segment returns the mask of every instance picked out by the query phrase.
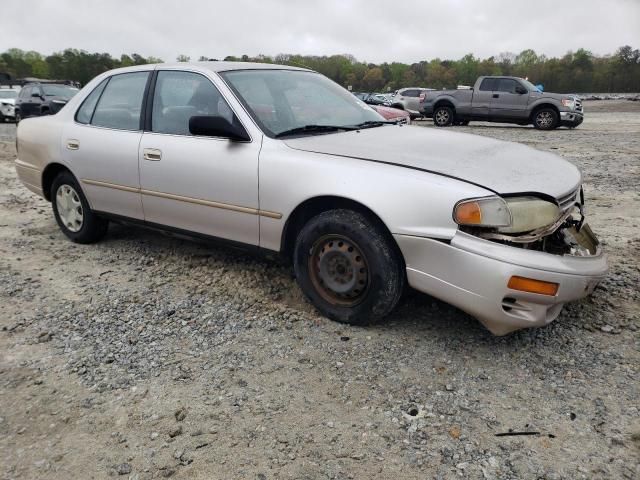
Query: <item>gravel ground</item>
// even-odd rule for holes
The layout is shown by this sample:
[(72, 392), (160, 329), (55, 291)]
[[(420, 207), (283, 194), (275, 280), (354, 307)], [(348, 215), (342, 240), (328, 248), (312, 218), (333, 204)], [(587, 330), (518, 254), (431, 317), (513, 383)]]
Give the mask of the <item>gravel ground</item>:
[(519, 142), (560, 154), (583, 170), (590, 222), (610, 255), (611, 273), (590, 298), (567, 306), (557, 321), (547, 327), (495, 338), (461, 311), (424, 295), (410, 292), (386, 324), (364, 328), (347, 327), (318, 316), (302, 298), (288, 267), (231, 250), (175, 239), (142, 229), (112, 225), (107, 239), (91, 247), (72, 244), (57, 230), (49, 205), (18, 184), (12, 164), (14, 125), (0, 126), (0, 198), (0, 478), (103, 478), (330, 479), (390, 478), (611, 479), (640, 477), (639, 365), (640, 259), (640, 110), (619, 102), (588, 102), (586, 122), (577, 129), (542, 133), (529, 128), (474, 123), (459, 130)]

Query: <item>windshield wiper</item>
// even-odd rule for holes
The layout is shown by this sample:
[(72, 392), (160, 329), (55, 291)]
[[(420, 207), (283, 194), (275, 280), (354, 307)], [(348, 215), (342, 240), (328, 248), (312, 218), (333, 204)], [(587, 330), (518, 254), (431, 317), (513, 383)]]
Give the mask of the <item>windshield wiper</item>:
[(356, 125), (351, 126), (357, 128), (355, 129), (367, 128), (371, 128), (378, 127), (384, 125), (395, 125), (399, 122), (397, 121), (366, 121)]
[(306, 133), (327, 132), (332, 132), (342, 130), (347, 131), (356, 130), (359, 128), (356, 126), (347, 126), (325, 125), (305, 125), (305, 126), (293, 128), (279, 133), (275, 135), (275, 138), (280, 138), (286, 136)]

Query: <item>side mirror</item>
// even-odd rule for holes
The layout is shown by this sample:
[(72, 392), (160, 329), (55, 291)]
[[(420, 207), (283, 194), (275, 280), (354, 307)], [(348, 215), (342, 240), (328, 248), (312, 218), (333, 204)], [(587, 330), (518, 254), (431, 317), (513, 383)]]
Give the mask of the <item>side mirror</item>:
[(192, 135), (199, 136), (206, 136), (226, 138), (235, 141), (250, 141), (249, 135), (241, 126), (232, 124), (225, 117), (214, 115), (208, 116), (192, 116), (189, 120), (189, 130)]
[(525, 88), (521, 86), (517, 86), (516, 89), (516, 93), (521, 94), (529, 93), (527, 92), (529, 91)]
[(41, 95), (39, 93), (35, 92), (31, 94), (31, 97), (40, 98), (41, 98)]

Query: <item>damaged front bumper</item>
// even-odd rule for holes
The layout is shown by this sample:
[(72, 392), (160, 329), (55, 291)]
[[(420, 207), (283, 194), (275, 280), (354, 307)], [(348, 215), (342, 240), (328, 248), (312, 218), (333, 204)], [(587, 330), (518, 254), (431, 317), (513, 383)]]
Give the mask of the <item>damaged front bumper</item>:
[[(564, 303), (589, 295), (604, 277), (607, 271), (607, 262), (600, 246), (587, 225), (581, 225), (579, 229), (574, 226), (561, 229), (552, 246), (546, 250), (525, 248), (481, 238), (459, 230), (449, 242), (414, 236), (394, 235), (405, 259), (408, 281), (412, 287), (449, 303), (474, 316), (489, 330), (496, 335), (504, 335), (519, 329), (546, 325), (558, 317)], [(510, 289), (508, 285), (512, 276), (557, 284), (557, 291), (553, 296)], [(564, 248), (560, 249), (559, 241), (565, 242)]]
[(576, 127), (582, 123), (584, 119), (584, 116), (582, 112), (572, 111), (568, 112), (562, 111), (564, 112), (560, 112), (560, 125), (570, 127)]

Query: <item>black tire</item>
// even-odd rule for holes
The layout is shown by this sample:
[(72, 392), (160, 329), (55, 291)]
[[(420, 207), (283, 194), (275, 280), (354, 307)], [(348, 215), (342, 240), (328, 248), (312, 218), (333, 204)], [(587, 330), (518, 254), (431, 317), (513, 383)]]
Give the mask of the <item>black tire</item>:
[[(389, 235), (364, 215), (354, 211), (341, 209), (324, 212), (309, 220), (299, 233), (296, 241), (293, 261), (297, 282), (308, 299), (322, 314), (333, 320), (354, 325), (365, 325), (378, 321), (391, 312), (398, 302), (403, 292), (406, 280), (404, 266), (401, 256)], [(337, 293), (331, 289), (331, 283), (350, 291)], [(342, 274), (344, 282), (339, 278), (332, 278)], [(329, 283), (322, 283), (324, 277)], [(343, 264), (343, 271), (338, 270)]]
[(559, 126), (559, 117), (557, 112), (552, 108), (542, 108), (536, 111), (535, 111), (532, 118), (534, 127), (539, 130), (553, 130)]
[(21, 117), (20, 113), (16, 111), (15, 114), (15, 121), (16, 125), (21, 121)]
[[(84, 244), (94, 243), (104, 237), (108, 229), (108, 220), (98, 216), (91, 210), (79, 184), (73, 175), (68, 171), (63, 171), (57, 175), (52, 184), (50, 194), (54, 216), (58, 225), (62, 231), (68, 238), (74, 242)], [(65, 187), (70, 187), (72, 191), (69, 196), (78, 201), (78, 205), (75, 209), (81, 217), (81, 222), (79, 226), (76, 222), (65, 222), (62, 217), (65, 213), (59, 211), (58, 192), (62, 196), (66, 189)], [(79, 230), (74, 230), (75, 226)], [(74, 209), (70, 205), (70, 209)]]
[(434, 111), (432, 116), (433, 118), (434, 125), (440, 127), (447, 127), (453, 125), (455, 120), (455, 116), (454, 112), (452, 108), (448, 106), (438, 106)]

